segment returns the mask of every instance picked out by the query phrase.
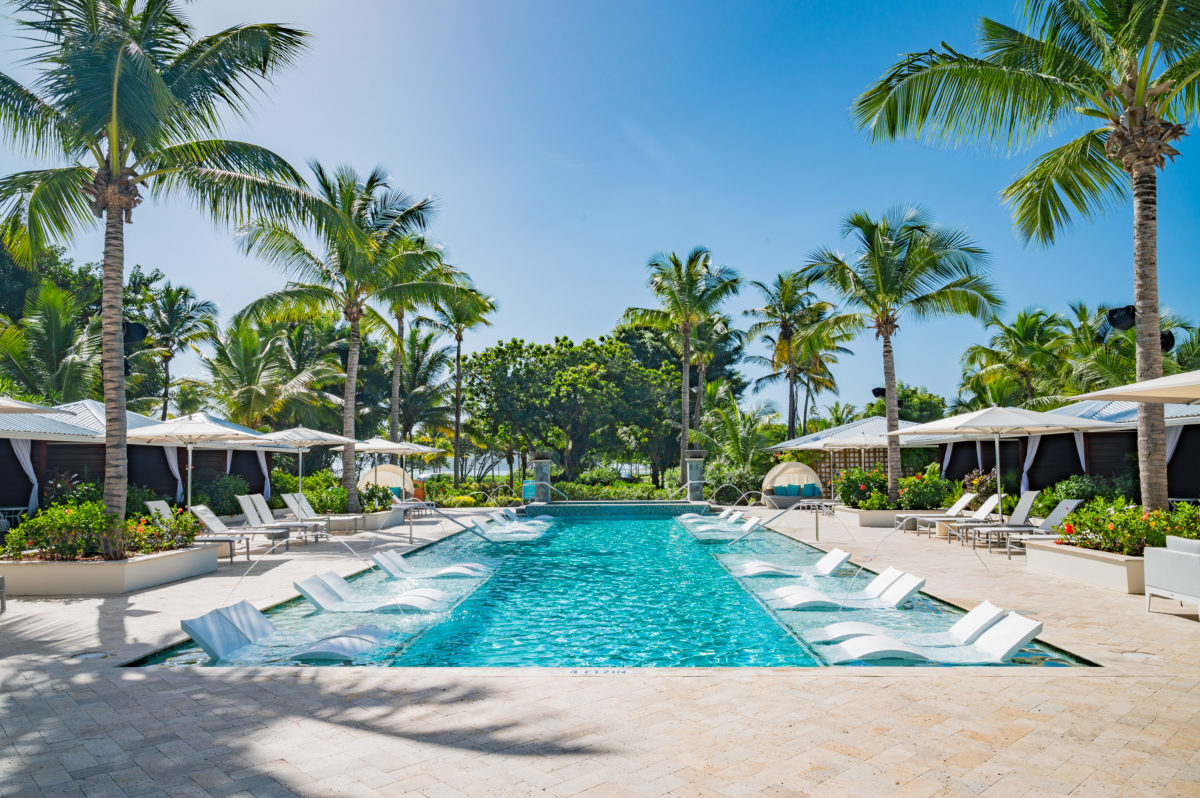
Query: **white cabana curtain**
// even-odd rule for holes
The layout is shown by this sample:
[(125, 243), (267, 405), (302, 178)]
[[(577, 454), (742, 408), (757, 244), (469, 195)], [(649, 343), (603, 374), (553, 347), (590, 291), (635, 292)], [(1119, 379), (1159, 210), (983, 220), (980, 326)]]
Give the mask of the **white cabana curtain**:
[(175, 497), (177, 504), (182, 502), (184, 497), (184, 489), (182, 480), (178, 465), (178, 447), (173, 446), (163, 445), (162, 447), (169, 470), (176, 481), (177, 487)]
[(1082, 469), (1087, 474), (1087, 466), (1085, 454), (1084, 439), (1084, 433), (1078, 431), (1073, 433), (1077, 451)]
[(261, 470), (264, 477), (264, 482), (263, 495), (265, 499), (269, 500), (271, 495), (270, 477), (267, 465), (266, 454), (263, 450), (258, 450), (257, 455)]
[(1175, 426), (1166, 428), (1166, 460), (1169, 465), (1174, 454), (1184, 429), (1184, 426)]
[(38, 490), (39, 484), (34, 471), (31, 459), (31, 441), (27, 439), (14, 439), (10, 439), (11, 446), (18, 461), (32, 485), (32, 489), (28, 503), (28, 510), (31, 514), (38, 508)]
[(1027, 441), (1027, 452), (1023, 467), (1021, 482), (1021, 492), (1029, 491), (1029, 471), (1035, 459), (1037, 451), (1039, 447), (1042, 435), (1030, 435)]
[(233, 453), (233, 449), (227, 449), (226, 468), (225, 472), (227, 475), (231, 473), (231, 466)]
[(942, 465), (942, 477), (946, 479), (946, 474), (950, 463), (954, 442), (949, 442), (947, 443)]

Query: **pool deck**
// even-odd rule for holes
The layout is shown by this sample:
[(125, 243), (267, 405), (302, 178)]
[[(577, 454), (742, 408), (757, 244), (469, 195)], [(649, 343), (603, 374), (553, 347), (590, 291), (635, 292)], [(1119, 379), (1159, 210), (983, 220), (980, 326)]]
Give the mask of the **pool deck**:
[[(346, 575), (362, 568), (339, 543), (293, 545), (291, 552), (269, 555), (241, 582), (245, 559), (202, 577), (125, 596), (96, 599), (12, 599), (0, 620), (0, 795), (159, 796), (163, 795), (614, 796), (1149, 795), (1200, 796), (1200, 625), (1193, 607), (1157, 598), (1148, 614), (1143, 599), (1039, 575), (1023, 561), (934, 540), (821, 521), (820, 546), (840, 545), (867, 567), (894, 565), (927, 577), (927, 592), (967, 608), (985, 599), (1037, 617), (1047, 625), (1042, 639), (1099, 663), (1103, 668), (864, 668), (639, 670), (282, 668), (129, 669), (116, 666), (180, 638), (178, 620), (243, 597), (261, 608), (291, 597), (293, 580), (330, 567)], [(407, 528), (341, 538), (361, 553), (370, 545), (406, 547)], [(447, 521), (418, 521), (417, 543), (434, 541), (458, 529)], [(803, 541), (813, 539), (812, 515), (806, 513), (777, 528)], [(71, 655), (99, 651), (108, 657), (78, 659)]]

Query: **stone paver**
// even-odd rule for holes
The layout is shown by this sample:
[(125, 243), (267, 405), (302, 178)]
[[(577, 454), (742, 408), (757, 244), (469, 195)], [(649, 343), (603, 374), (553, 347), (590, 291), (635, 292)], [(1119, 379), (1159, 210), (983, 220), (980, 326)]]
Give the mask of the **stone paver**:
[[(893, 564), (928, 577), (927, 592), (969, 608), (985, 598), (1036, 616), (1047, 625), (1043, 639), (1104, 666), (1084, 669), (878, 668), (636, 670), (584, 676), (556, 669), (227, 668), (131, 669), (119, 665), (180, 638), (178, 620), (232, 598), (264, 607), (290, 597), (294, 579), (329, 567), (347, 574), (363, 567), (338, 544), (317, 544), (267, 556), (244, 581), (245, 561), (200, 578), (118, 598), (12, 600), (0, 621), (0, 796), (318, 795), (485, 796), (1114, 795), (1200, 796), (1200, 626), (1192, 609), (1156, 598), (1153, 613), (1144, 613), (1142, 598), (1046, 578), (1014, 560), (922, 538), (854, 527), (823, 519), (820, 546), (841, 545), (868, 567)], [(344, 538), (361, 556), (372, 546), (396, 546), (407, 540), (407, 528)], [(814, 537), (811, 515), (779, 521), (777, 528), (807, 542)], [(416, 526), (420, 543), (454, 532), (449, 522), (422, 521)], [(105, 659), (75, 659), (71, 654), (104, 651)]]

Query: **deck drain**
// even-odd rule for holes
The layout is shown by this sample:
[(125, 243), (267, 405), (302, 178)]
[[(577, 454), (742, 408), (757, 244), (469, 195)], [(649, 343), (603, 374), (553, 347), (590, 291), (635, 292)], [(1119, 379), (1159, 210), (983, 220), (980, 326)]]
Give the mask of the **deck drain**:
[(1138, 661), (1143, 661), (1158, 660), (1157, 656), (1148, 653), (1131, 651), (1121, 652), (1121, 656)]
[(82, 652), (71, 655), (66, 659), (77, 660), (95, 660), (109, 657), (108, 652), (96, 651), (91, 651), (89, 652)]

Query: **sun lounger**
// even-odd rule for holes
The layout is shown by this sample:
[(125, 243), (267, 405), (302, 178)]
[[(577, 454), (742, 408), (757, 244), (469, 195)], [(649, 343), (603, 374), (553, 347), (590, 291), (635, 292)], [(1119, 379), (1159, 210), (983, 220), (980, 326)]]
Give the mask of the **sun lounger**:
[(414, 568), (403, 556), (393, 551), (382, 551), (374, 553), (372, 559), (386, 574), (395, 579), (418, 578), (457, 577), (478, 577), (485, 576), (490, 572), (483, 565), (476, 563), (455, 563), (451, 565), (435, 569), (424, 569)]
[[(983, 502), (979, 509), (978, 509), (966, 517), (970, 520), (986, 521), (999, 502), (999, 494), (994, 494)], [(918, 536), (923, 532), (932, 535), (939, 523), (944, 523), (948, 520), (956, 520), (934, 517), (916, 518), (917, 532)]]
[(500, 508), (499, 512), (511, 521), (544, 521), (548, 522), (553, 520), (555, 516), (549, 515), (541, 515), (532, 517), (519, 515), (509, 508)]
[(988, 528), (988, 550), (991, 551), (992, 535), (996, 536), (997, 543), (1002, 538), (1005, 542), (1006, 556), (1011, 559), (1013, 543), (1023, 544), (1030, 540), (1056, 540), (1061, 536), (1057, 528), (1069, 514), (1084, 502), (1078, 499), (1061, 500), (1040, 524), (1020, 526), (1010, 525)]
[(1023, 493), (1009, 518), (1005, 521), (966, 519), (959, 521), (945, 522), (948, 529), (947, 538), (957, 537), (961, 542), (970, 537), (974, 549), (981, 533), (988, 528), (1007, 526), (1021, 527), (1026, 525), (1034, 503), (1041, 491), (1031, 490)]
[[(250, 538), (233, 534), (222, 535), (210, 534), (199, 534), (194, 539), (194, 543), (226, 545), (230, 562), (234, 561), (237, 546), (242, 544), (248, 562), (250, 558), (249, 544)], [(161, 500), (145, 501), (147, 507), (153, 515), (164, 521), (169, 520), (172, 515), (172, 511), (166, 501)]]
[(329, 537), (325, 522), (313, 520), (302, 520), (297, 516), (294, 520), (288, 519), (276, 520), (263, 494), (250, 494), (250, 502), (258, 517), (260, 526), (281, 526), (286, 525), (290, 528), (297, 529), (304, 538), (311, 536), (314, 540), (320, 537)]
[(697, 524), (684, 526), (697, 542), (704, 543), (710, 543), (731, 542), (746, 536), (763, 527), (762, 521), (756, 517), (746, 517), (740, 525), (707, 525)]
[[(906, 572), (893, 567), (888, 567), (882, 572), (876, 575), (863, 590), (843, 591), (821, 591), (826, 595), (838, 598), (865, 599), (872, 599), (880, 597), (886, 589)], [(810, 591), (811, 587), (800, 585), (788, 585), (764, 593), (763, 597), (767, 599), (781, 598), (800, 591)]]
[(502, 526), (510, 524), (517, 524), (532, 527), (544, 527), (548, 526), (550, 522), (546, 520), (530, 519), (526, 519), (520, 518), (511, 513), (507, 515), (502, 512), (489, 512), (487, 517), (495, 523)]
[(287, 502), (286, 495), (292, 496), (296, 504), (290, 506), (299, 519), (307, 521), (322, 521), (326, 523), (326, 528), (329, 532), (333, 521), (353, 523), (355, 531), (365, 527), (365, 515), (349, 513), (342, 514), (332, 513), (316, 513), (304, 493), (285, 494), (285, 503)]
[(449, 606), (449, 596), (443, 592), (430, 589), (418, 589), (380, 600), (363, 595), (331, 571), (312, 576), (294, 583), (295, 589), (319, 610), (327, 612), (425, 612), (442, 610)]
[(680, 521), (697, 520), (715, 520), (719, 521), (728, 517), (736, 511), (736, 508), (731, 506), (727, 508), (717, 515), (705, 514), (692, 512), (681, 514), (675, 518)]
[(214, 535), (220, 536), (239, 535), (258, 535), (265, 536), (274, 543), (281, 540), (285, 542), (285, 550), (290, 550), (290, 533), (288, 529), (264, 528), (249, 526), (238, 527), (232, 530), (228, 527), (205, 505), (192, 505), (191, 510)]
[(802, 637), (809, 643), (836, 643), (853, 637), (870, 636), (886, 636), (909, 645), (928, 646), (958, 646), (971, 644), (985, 631), (1004, 617), (1005, 611), (985, 601), (966, 614), (946, 630), (937, 632), (919, 632), (895, 630), (875, 624), (851, 621), (837, 623), (803, 632)]
[(973, 644), (953, 647), (908, 645), (892, 637), (882, 636), (856, 637), (839, 644), (822, 648), (819, 653), (828, 663), (835, 664), (852, 661), (868, 661), (886, 659), (913, 660), (965, 665), (1002, 664), (1027, 645), (1042, 631), (1043, 624), (1015, 613), (1011, 613), (983, 633)]
[(957, 501), (943, 511), (937, 511), (921, 512), (897, 515), (894, 520), (894, 529), (908, 531), (917, 530), (917, 520), (933, 518), (941, 520), (949, 520), (961, 517), (969, 504), (977, 495), (973, 493), (964, 493)]
[(925, 584), (925, 579), (906, 573), (897, 579), (877, 598), (835, 597), (811, 588), (801, 587), (785, 596), (768, 600), (768, 606), (774, 609), (785, 610), (820, 609), (830, 608), (847, 609), (893, 609), (898, 607), (918, 592)]
[(746, 518), (743, 512), (738, 510), (734, 510), (727, 515), (719, 516), (698, 516), (694, 518), (684, 520), (680, 517), (681, 522), (690, 528), (703, 527), (710, 527), (731, 528), (738, 524), (745, 523)]
[(836, 548), (826, 554), (811, 566), (787, 566), (761, 560), (754, 560), (741, 563), (729, 569), (735, 577), (775, 576), (827, 576), (831, 574), (849, 560), (850, 554), (843, 550)]
[[(264, 615), (245, 600), (236, 604), (216, 609), (197, 618), (181, 621), (181, 628), (214, 660), (221, 660), (247, 645), (264, 641), (276, 633), (276, 628)], [(310, 644), (290, 658), (305, 661), (347, 661), (379, 645), (389, 633), (385, 628), (364, 626), (341, 631)]]
[(486, 525), (476, 516), (471, 521), (472, 526), (486, 538), (494, 542), (513, 541), (526, 541), (536, 539), (546, 532), (546, 526), (528, 524), (524, 522), (501, 524)]

